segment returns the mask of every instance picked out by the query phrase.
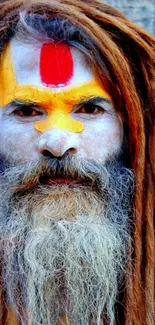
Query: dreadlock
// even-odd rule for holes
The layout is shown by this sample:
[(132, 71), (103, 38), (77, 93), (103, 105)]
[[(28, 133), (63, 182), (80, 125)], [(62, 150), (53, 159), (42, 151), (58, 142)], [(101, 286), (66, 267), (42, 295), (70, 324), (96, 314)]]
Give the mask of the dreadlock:
[[(47, 37), (52, 38), (50, 34), (50, 24), (55, 24), (56, 38), (64, 39), (65, 41), (78, 47), (87, 54), (95, 67), (101, 81), (111, 97), (115, 108), (119, 113), (124, 123), (124, 130), (128, 145), (127, 150), (128, 152), (126, 166), (135, 172), (135, 187), (133, 213), (134, 229), (132, 235), (133, 241), (130, 248), (129, 276), (126, 283), (122, 300), (124, 316), (123, 324), (154, 325), (154, 301), (155, 295), (154, 291), (155, 243), (154, 227), (155, 183), (155, 116), (154, 112), (155, 106), (155, 40), (147, 32), (136, 26), (128, 20), (117, 10), (97, 0), (15, 0), (2, 0), (0, 6), (0, 46), (1, 52), (6, 42), (16, 33), (20, 19), (25, 28), (38, 36), (38, 31)], [(60, 23), (63, 24), (64, 35), (59, 30)]]

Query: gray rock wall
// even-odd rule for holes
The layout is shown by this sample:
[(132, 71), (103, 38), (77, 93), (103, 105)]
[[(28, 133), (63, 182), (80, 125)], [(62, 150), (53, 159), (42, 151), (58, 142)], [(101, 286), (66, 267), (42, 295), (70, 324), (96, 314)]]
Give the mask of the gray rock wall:
[(104, 0), (105, 3), (112, 5), (112, 6), (117, 8), (121, 11), (131, 20), (138, 25), (142, 27), (148, 31), (153, 35), (155, 36), (155, 0)]

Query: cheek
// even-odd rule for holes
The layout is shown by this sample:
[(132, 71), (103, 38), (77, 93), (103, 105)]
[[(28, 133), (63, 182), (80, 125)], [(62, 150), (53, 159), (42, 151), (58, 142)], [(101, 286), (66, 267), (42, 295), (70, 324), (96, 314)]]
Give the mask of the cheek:
[(81, 146), (82, 154), (86, 157), (92, 159), (101, 163), (105, 163), (107, 159), (114, 156), (120, 149), (122, 143), (123, 137), (123, 126), (121, 121), (118, 116), (114, 117), (114, 115), (112, 118), (106, 119), (96, 122), (87, 123), (86, 129), (83, 133), (82, 145)]
[(26, 163), (35, 158), (37, 154), (35, 150), (36, 137), (36, 133), (33, 126), (29, 126), (19, 125), (7, 122), (3, 122), (2, 125), (0, 133), (0, 139), (1, 147), (0, 151), (2, 155), (6, 158), (8, 162)]

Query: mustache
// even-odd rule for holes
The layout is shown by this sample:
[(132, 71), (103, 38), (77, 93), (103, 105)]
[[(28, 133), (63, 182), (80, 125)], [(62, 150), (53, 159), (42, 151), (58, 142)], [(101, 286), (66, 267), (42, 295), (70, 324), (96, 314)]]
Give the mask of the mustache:
[[(79, 183), (100, 189), (102, 183), (103, 188), (103, 181), (105, 182), (107, 178), (109, 165), (108, 166), (104, 166), (97, 162), (87, 159), (66, 155), (65, 157), (59, 158), (43, 157), (37, 160), (35, 160), (27, 164), (17, 166), (15, 163), (10, 165), (6, 165), (7, 167), (1, 172), (0, 176), (1, 180), (1, 184), (5, 185), (9, 184), (13, 190), (24, 191), (28, 189), (32, 189), (40, 185), (44, 185), (46, 180), (50, 179), (59, 178), (63, 178), (71, 180), (79, 181)], [(115, 164), (115, 169), (117, 164), (120, 169), (120, 163)]]

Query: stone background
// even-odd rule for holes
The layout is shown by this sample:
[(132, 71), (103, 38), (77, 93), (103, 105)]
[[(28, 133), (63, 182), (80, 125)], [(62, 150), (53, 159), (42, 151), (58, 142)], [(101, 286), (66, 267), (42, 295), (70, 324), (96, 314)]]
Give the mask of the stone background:
[(138, 25), (142, 27), (148, 31), (153, 35), (155, 36), (155, 0), (104, 0), (105, 3), (112, 5), (112, 6), (117, 8), (121, 11), (131, 20)]

